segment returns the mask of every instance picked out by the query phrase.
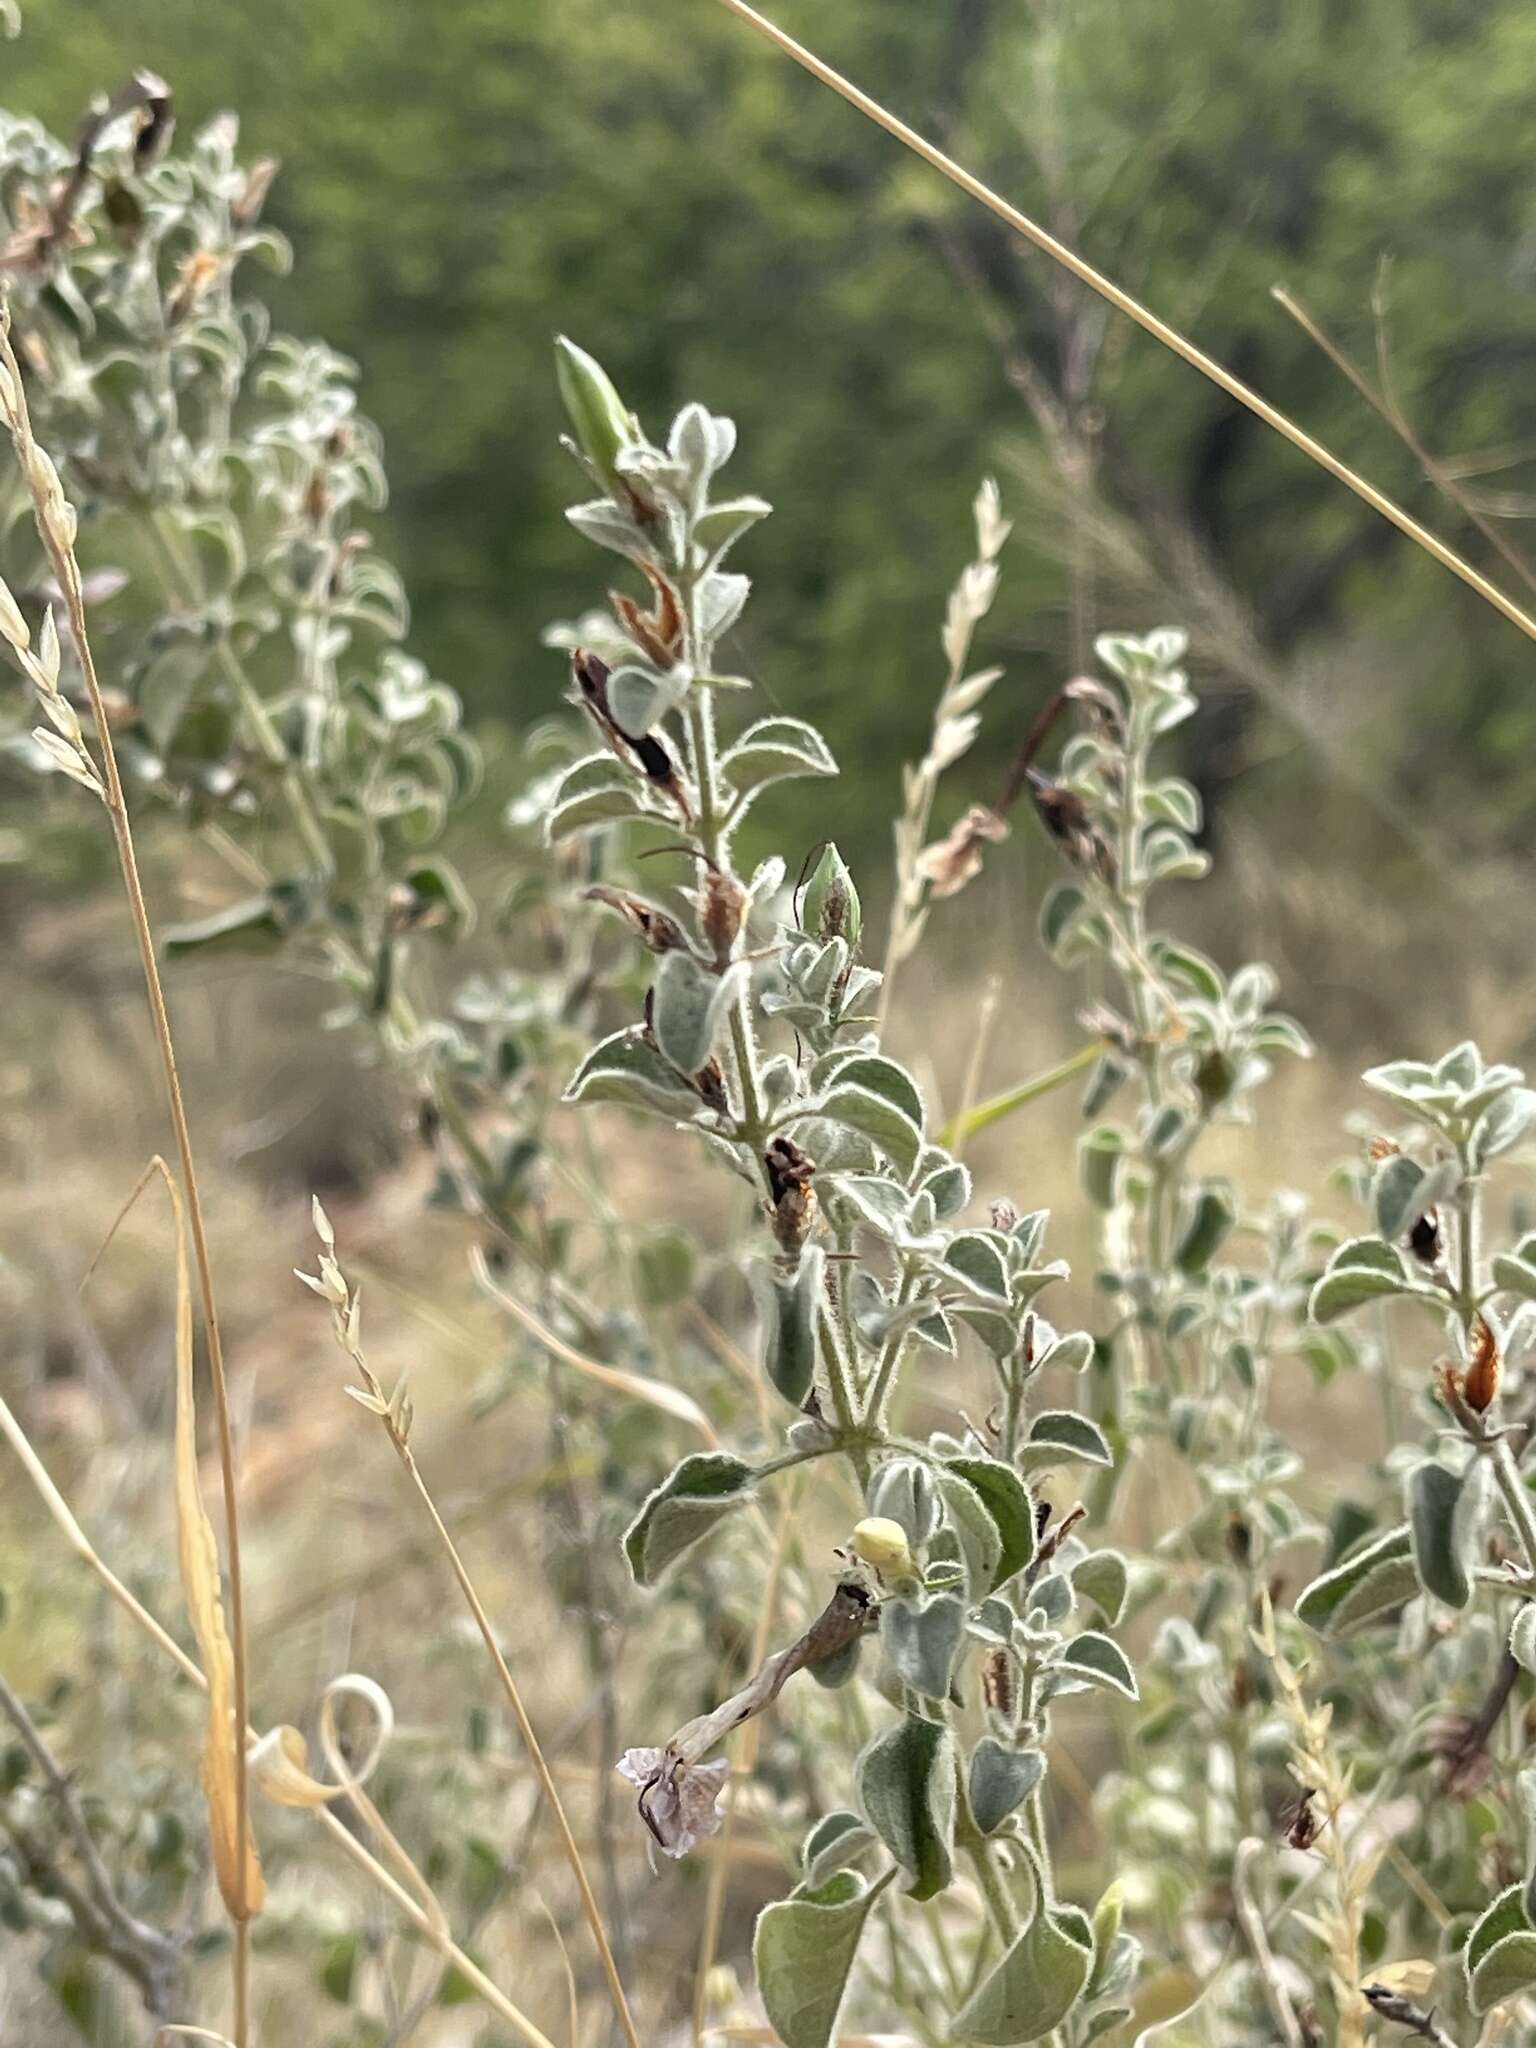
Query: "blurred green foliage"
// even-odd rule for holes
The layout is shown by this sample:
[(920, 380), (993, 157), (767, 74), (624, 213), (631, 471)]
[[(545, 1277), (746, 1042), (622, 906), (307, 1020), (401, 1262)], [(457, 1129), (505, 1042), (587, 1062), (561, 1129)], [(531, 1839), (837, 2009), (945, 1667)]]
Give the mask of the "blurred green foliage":
[[(601, 0), (465, 0), (452, 7), (155, 0), (155, 5), (26, 0), (22, 39), (4, 46), (6, 102), (69, 134), (89, 93), (146, 64), (172, 80), (185, 120), (236, 106), (246, 153), (284, 160), (268, 216), (294, 238), (299, 267), (272, 291), (278, 321), (360, 356), (365, 406), (384, 427), (395, 491), (392, 541), (415, 596), (414, 647), (487, 718), (527, 719), (556, 699), (563, 676), (539, 629), (575, 606), (585, 567), (557, 514), (571, 493), (548, 347), (557, 326), (595, 350), (653, 425), (691, 393), (736, 416), (766, 495), (803, 509), (760, 528), (742, 559), (764, 588), (744, 654), (781, 708), (827, 722), (870, 833), (889, 811), (898, 761), (918, 749), (939, 670), (937, 625), (978, 475), (999, 466), (1010, 511), (1022, 512), (992, 630), (1009, 667), (975, 779), (985, 792), (1030, 707), (1071, 654), (1062, 489), (1004, 356), (1054, 390), (1071, 384), (1061, 338), (1081, 316), (1076, 287), (707, 0), (636, 9)], [(1536, 438), (1536, 196), (1525, 173), (1536, 137), (1536, 16), (1518, 0), (1242, 0), (1240, 5), (891, 0), (827, 10), (780, 0), (779, 18), (1019, 202), (1061, 222), (1089, 255), (1441, 528), (1461, 525), (1418, 481), (1411, 459), (1268, 296), (1282, 280), (1365, 362), (1375, 360), (1369, 304), (1380, 257), (1393, 254), (1393, 369), (1399, 398), (1437, 452), (1487, 450)], [(1112, 322), (1079, 403), (1098, 447), (1095, 518), (1130, 519), (1151, 565), (1135, 573), (1106, 545), (1091, 594), (1098, 616), (1134, 629), (1191, 612), (1185, 585), (1209, 574), (1257, 646), (1284, 666), (1371, 636), (1367, 753), (1406, 791), (1449, 803), (1447, 757), (1481, 789), (1477, 818), (1492, 837), (1528, 810), (1520, 763), (1536, 732), (1526, 643), (1331, 481), (1151, 341)], [(1218, 784), (1252, 754), (1253, 712), (1237, 706), (1198, 780)], [(1194, 615), (1196, 654), (1222, 658)], [(1518, 469), (1479, 480), (1513, 490)]]

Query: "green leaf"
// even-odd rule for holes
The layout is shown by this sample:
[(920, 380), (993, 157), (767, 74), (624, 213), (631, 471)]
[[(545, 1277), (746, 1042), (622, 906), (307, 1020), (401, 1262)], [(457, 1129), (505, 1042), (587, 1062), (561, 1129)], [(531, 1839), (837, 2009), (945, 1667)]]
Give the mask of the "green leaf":
[(1345, 1243), (1333, 1256), (1326, 1271), (1313, 1290), (1308, 1311), (1311, 1321), (1324, 1325), (1360, 1306), (1409, 1291), (1412, 1285), (1397, 1249), (1376, 1238), (1364, 1238)]
[(1525, 1136), (1536, 1119), (1536, 1093), (1527, 1088), (1512, 1088), (1496, 1098), (1478, 1118), (1468, 1139), (1468, 1153), (1474, 1169), (1514, 1148)]
[(947, 1466), (936, 1474), (948, 1526), (961, 1546), (971, 1598), (980, 1600), (997, 1582), (996, 1576), (1002, 1556), (1002, 1537), (989, 1505), (974, 1485), (957, 1470)]
[(1492, 1263), (1493, 1279), (1498, 1288), (1517, 1294), (1526, 1299), (1536, 1300), (1536, 1237), (1527, 1236), (1512, 1252), (1496, 1254)]
[(722, 757), (719, 768), (740, 795), (777, 781), (806, 776), (833, 776), (838, 767), (822, 735), (813, 727), (798, 719), (774, 716), (762, 719), (750, 727)]
[(1411, 1532), (1405, 1523), (1355, 1551), (1336, 1567), (1314, 1579), (1297, 1598), (1295, 1611), (1299, 1619), (1320, 1634), (1341, 1638), (1393, 1612), (1420, 1591), (1413, 1555)]
[(637, 1584), (652, 1586), (668, 1566), (730, 1514), (749, 1504), (754, 1475), (751, 1467), (730, 1454), (711, 1451), (686, 1457), (650, 1495), (622, 1539), (625, 1554)]
[(801, 1850), (801, 1864), (807, 1890), (814, 1890), (836, 1871), (873, 1844), (876, 1838), (862, 1816), (845, 1808), (824, 1815), (808, 1832)]
[(1006, 1304), (1008, 1294), (1008, 1273), (999, 1239), (984, 1231), (957, 1231), (945, 1248), (943, 1263), (976, 1290)]
[(985, 2048), (1006, 2048), (1043, 2039), (1058, 2029), (1080, 2000), (1092, 1968), (1094, 1952), (1091, 1925), (1075, 1908), (1055, 1906), (1051, 1901), (1034, 1850), (1023, 1849), (1035, 1877), (1037, 1905), (1029, 1924), (955, 2017), (951, 2029), (953, 2038)]
[(1521, 1884), (1513, 1884), (1501, 1891), (1470, 1930), (1462, 1958), (1472, 2009), (1479, 2015), (1536, 1983), (1536, 1935), (1530, 1931), (1523, 1909)]
[(231, 905), (202, 919), (170, 928), (163, 937), (164, 958), (171, 961), (196, 952), (226, 951), (269, 952), (304, 921), (308, 903), (296, 884), (277, 884), (259, 896)]
[(1509, 1634), (1510, 1653), (1524, 1670), (1536, 1674), (1536, 1602), (1527, 1601), (1516, 1613)]
[(768, 1379), (785, 1400), (799, 1409), (812, 1388), (817, 1352), (817, 1319), (823, 1296), (825, 1254), (821, 1245), (806, 1245), (793, 1273), (776, 1266), (769, 1271), (760, 1290), (765, 1362)]
[(1236, 1211), (1230, 1186), (1223, 1182), (1208, 1182), (1200, 1189), (1192, 1215), (1179, 1240), (1174, 1253), (1175, 1264), (1186, 1274), (1195, 1274), (1204, 1270), (1229, 1235), (1236, 1221)]
[(827, 2048), (834, 2037), (863, 1927), (878, 1894), (851, 1871), (841, 1871), (820, 1886), (769, 1905), (758, 1918), (753, 1945), (754, 1974), (769, 2020), (786, 2048)]
[(560, 838), (610, 822), (654, 814), (641, 796), (639, 778), (612, 754), (605, 752), (586, 757), (569, 768), (556, 787), (544, 825), (546, 843), (553, 844)]
[(1131, 1700), (1139, 1699), (1139, 1691), (1134, 1672), (1123, 1651), (1109, 1636), (1097, 1631), (1085, 1631), (1069, 1641), (1053, 1661), (1050, 1668), (1102, 1688), (1112, 1690)]
[(860, 1798), (871, 1826), (912, 1880), (907, 1890), (915, 1900), (932, 1898), (949, 1883), (953, 1869), (953, 1845), (957, 1795), (957, 1771), (954, 1739), (947, 1727), (909, 1715), (866, 1747), (856, 1764)]
[(1106, 1467), (1113, 1464), (1113, 1456), (1109, 1443), (1096, 1423), (1073, 1411), (1043, 1411), (1032, 1423), (1028, 1437), (1018, 1456), (1017, 1463), (1026, 1476), (1071, 1461)]
[(845, 1082), (840, 1074), (816, 1113), (823, 1118), (841, 1123), (873, 1141), (903, 1174), (912, 1173), (924, 1143), (921, 1128), (894, 1103), (872, 1090)]
[(1099, 1608), (1107, 1624), (1112, 1627), (1118, 1623), (1124, 1611), (1128, 1588), (1128, 1566), (1125, 1557), (1116, 1549), (1104, 1549), (1090, 1553), (1070, 1569), (1074, 1590)]
[(684, 1120), (700, 1109), (699, 1098), (641, 1031), (633, 1029), (612, 1034), (589, 1053), (564, 1091), (563, 1102), (614, 1102), (633, 1109), (649, 1111)]
[(1433, 1461), (1422, 1464), (1405, 1479), (1405, 1499), (1416, 1569), (1423, 1588), (1453, 1609), (1465, 1609), (1473, 1594), (1472, 1570), (1476, 1562), (1486, 1500), (1485, 1469), (1482, 1459), (1474, 1459), (1467, 1469), (1458, 1474)]
[(1152, 950), (1154, 963), (1165, 978), (1211, 1003), (1221, 1003), (1225, 993), (1225, 985), (1220, 971), (1208, 957), (1194, 947), (1162, 940), (1155, 943)]
[(1485, 2014), (1503, 2002), (1536, 1989), (1536, 1932), (1513, 1933), (1497, 1943), (1482, 1959), (1468, 1979), (1471, 2010), (1478, 2015)]
[(901, 1112), (906, 1119), (922, 1130), (926, 1123), (926, 1109), (916, 1082), (906, 1068), (894, 1061), (877, 1054), (857, 1054), (839, 1062), (831, 1078), (835, 1087), (852, 1084), (875, 1094)]
[(1041, 1751), (1034, 1748), (1012, 1749), (990, 1735), (978, 1741), (970, 1762), (968, 1788), (970, 1810), (977, 1827), (985, 1834), (991, 1834), (1031, 1794), (1043, 1778), (1047, 1761)]
[(948, 1700), (954, 1666), (964, 1632), (965, 1604), (954, 1594), (940, 1593), (918, 1600), (891, 1597), (881, 1602), (879, 1624), (882, 1647), (893, 1669), (902, 1682), (929, 1699)]
[(653, 986), (652, 1026), (658, 1047), (666, 1060), (686, 1075), (696, 1074), (708, 1063), (726, 1014), (751, 973), (746, 962), (737, 962), (721, 975), (714, 974), (690, 953), (673, 949), (662, 958)]
[(959, 1161), (949, 1160), (933, 1171), (929, 1172), (923, 1183), (923, 1189), (933, 1200), (935, 1220), (941, 1222), (947, 1221), (962, 1211), (971, 1199), (972, 1181), (970, 1170)]
[(1372, 1188), (1372, 1203), (1374, 1219), (1382, 1238), (1392, 1241), (1402, 1238), (1426, 1206), (1419, 1193), (1428, 1177), (1423, 1167), (1405, 1153), (1395, 1153), (1383, 1160), (1376, 1174)]
[(1125, 1132), (1115, 1125), (1101, 1123), (1080, 1138), (1078, 1150), (1079, 1169), (1085, 1190), (1095, 1206), (1105, 1210), (1112, 1208), (1117, 1200), (1121, 1165), (1129, 1146)]
[(983, 1457), (957, 1457), (946, 1460), (946, 1470), (960, 1475), (979, 1496), (995, 1526), (1001, 1547), (990, 1585), (982, 1590), (992, 1591), (1032, 1563), (1037, 1544), (1034, 1502), (1016, 1471), (999, 1460)]

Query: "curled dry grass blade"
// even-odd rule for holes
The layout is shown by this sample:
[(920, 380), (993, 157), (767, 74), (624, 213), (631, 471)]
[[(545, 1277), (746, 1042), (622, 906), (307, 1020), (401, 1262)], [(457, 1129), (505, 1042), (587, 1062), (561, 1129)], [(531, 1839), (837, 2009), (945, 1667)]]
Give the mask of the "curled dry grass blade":
[[(452, 1965), (488, 2009), (506, 2021), (528, 2048), (555, 2048), (543, 2031), (507, 1997), (478, 1964), (446, 1933), (442, 1912), (430, 1913), (377, 1859), (346, 1824), (322, 1805), (308, 1809), (333, 1844), (380, 1888), (445, 1961)], [(92, 1544), (7, 1403), (0, 1396), (0, 1428), (71, 1549), (104, 1585), (116, 1603), (195, 1686), (206, 1692), (209, 1684), (200, 1666), (183, 1651), (160, 1622), (114, 1574)], [(247, 1742), (256, 1743), (254, 1732), (246, 1728)]]
[[(230, 1706), (237, 1730), (248, 1724), (248, 1656), (233, 1433), (208, 1241), (168, 1012), (116, 754), (90, 646), (81, 576), (74, 550), (75, 517), (62, 492), (54, 466), (33, 437), (20, 365), (11, 344), (9, 307), (0, 298), (0, 405), (32, 503), (38, 531), (62, 594), (93, 718), (102, 767), (102, 792), (129, 907), (166, 1088), (202, 1308), (222, 1467), (230, 1605)], [(225, 1900), (235, 1928), (232, 1955), (235, 2048), (246, 2048), (249, 2032), (249, 1919), (259, 1908), (259, 1870), (244, 1856), (231, 1860)], [(243, 1744), (235, 1742), (228, 1783), (230, 1844), (245, 1842), (249, 1831), (249, 1790)]]
[(1234, 399), (1354, 493), (1471, 588), (1526, 635), (1536, 640), (1536, 619), (1427, 528), (1239, 378), (897, 116), (743, 0), (717, 0), (728, 10), (898, 141)]

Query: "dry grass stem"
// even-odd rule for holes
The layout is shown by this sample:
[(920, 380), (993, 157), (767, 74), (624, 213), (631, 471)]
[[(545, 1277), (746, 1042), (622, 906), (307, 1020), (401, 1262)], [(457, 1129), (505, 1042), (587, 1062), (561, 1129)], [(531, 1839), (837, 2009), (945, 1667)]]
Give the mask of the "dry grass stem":
[[(198, 1279), (215, 1407), (223, 1485), (231, 1623), (231, 1690), (235, 1727), (244, 1728), (249, 1722), (248, 1652), (238, 1512), (238, 1488), (233, 1433), (209, 1247), (170, 1022), (111, 728), (92, 657), (80, 571), (74, 551), (75, 515), (64, 496), (51, 461), (33, 439), (21, 369), (11, 342), (9, 309), (0, 299), (0, 362), (5, 372), (0, 403), (32, 501), (38, 531), (64, 599), (76, 651), (91, 708), (102, 765), (102, 799), (107, 810), (138, 949), (166, 1089)], [(245, 1893), (249, 1870), (242, 1858), (234, 1895), (233, 1991), (235, 2048), (246, 2048), (249, 2031), (249, 1954), (245, 1923), (258, 1904)], [(232, 1767), (232, 1840), (243, 1844), (249, 1832), (249, 1791), (243, 1746), (236, 1742)]]
[(409, 1442), (413, 1410), (403, 1382), (388, 1397), (372, 1372), (361, 1347), (359, 1298), (348, 1285), (334, 1257), (334, 1234), (317, 1200), (312, 1206), (322, 1246), (319, 1276), (298, 1275), (330, 1305), (336, 1340), (361, 1377), (362, 1387), (347, 1389), (366, 1409), (378, 1416), (434, 1528), (483, 1641), (557, 1827), (604, 1972), (615, 2012), (630, 2048), (639, 2048), (639, 2038), (585, 1863), (535, 1729), (480, 1596), (418, 1466)]
[(743, 0), (717, 1), (932, 167), (1233, 398), (1343, 484), (1473, 590), (1527, 636), (1536, 640), (1536, 619), (1421, 523), (1224, 367), (941, 150)]
[[(322, 1804), (308, 1809), (333, 1844), (365, 1874), (472, 1987), (483, 2003), (512, 2027), (529, 2048), (555, 2048), (546, 2035), (500, 1989), (446, 1931), (442, 1913), (429, 1913), (336, 1815)], [(209, 1684), (201, 1668), (180, 1648), (158, 1620), (114, 1574), (91, 1543), (8, 1406), (0, 1398), (0, 1426), (49, 1511), (81, 1561), (97, 1576), (117, 1603), (195, 1686), (206, 1693)], [(247, 1727), (247, 1742), (253, 1746), (260, 1739)]]

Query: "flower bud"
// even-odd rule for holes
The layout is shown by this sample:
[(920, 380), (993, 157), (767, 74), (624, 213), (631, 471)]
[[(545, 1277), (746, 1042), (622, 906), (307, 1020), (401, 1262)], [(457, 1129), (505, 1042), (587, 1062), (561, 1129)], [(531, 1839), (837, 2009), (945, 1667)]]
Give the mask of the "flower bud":
[(916, 1568), (906, 1534), (897, 1522), (881, 1517), (870, 1517), (859, 1522), (853, 1532), (852, 1547), (856, 1555), (886, 1578), (900, 1579), (916, 1577)]
[(801, 928), (809, 935), (823, 942), (839, 936), (845, 940), (851, 951), (857, 948), (862, 920), (860, 900), (849, 871), (834, 843), (828, 840), (803, 890), (800, 913)]
[(555, 343), (557, 379), (561, 397), (578, 445), (611, 495), (624, 496), (624, 487), (615, 465), (618, 453), (639, 439), (638, 424), (598, 361), (563, 336), (558, 336)]

